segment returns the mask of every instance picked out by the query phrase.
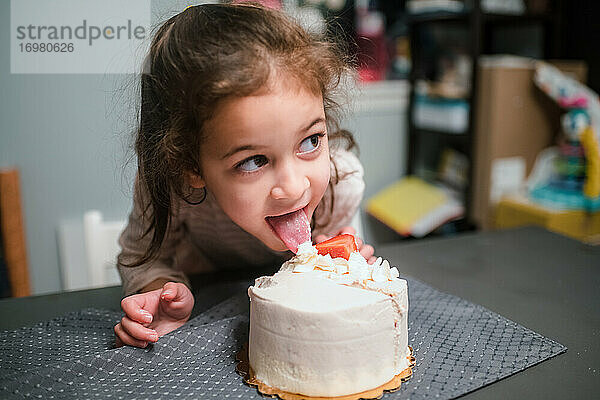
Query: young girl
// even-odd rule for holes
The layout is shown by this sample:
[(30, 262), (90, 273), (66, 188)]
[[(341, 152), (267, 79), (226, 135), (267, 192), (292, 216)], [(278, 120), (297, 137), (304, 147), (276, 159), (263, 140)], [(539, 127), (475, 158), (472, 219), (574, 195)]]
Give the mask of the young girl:
[[(361, 164), (349, 149), (353, 146), (351, 134), (337, 128), (335, 116), (337, 105), (332, 97), (343, 75), (351, 71), (347, 60), (333, 44), (310, 35), (280, 12), (256, 6), (212, 4), (191, 7), (162, 24), (153, 39), (146, 69), (142, 74), (142, 98), (140, 124), (136, 140), (138, 172), (134, 188), (134, 204), (128, 225), (119, 240), (122, 250), (117, 262), (126, 296), (121, 303), (126, 316), (114, 327), (118, 343), (142, 347), (184, 324), (190, 315), (194, 302), (185, 273), (221, 269), (278, 265), (290, 257), (300, 243), (311, 239), (318, 241), (340, 233), (356, 233), (349, 224), (361, 200), (364, 187)], [(374, 250), (357, 238), (361, 254), (372, 263)]]

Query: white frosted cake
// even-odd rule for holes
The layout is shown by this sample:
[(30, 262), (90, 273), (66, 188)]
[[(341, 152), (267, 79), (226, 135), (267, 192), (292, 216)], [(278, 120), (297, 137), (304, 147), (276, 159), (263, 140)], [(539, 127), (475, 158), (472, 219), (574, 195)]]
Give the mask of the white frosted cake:
[(396, 267), (390, 268), (389, 263), (380, 259), (370, 266), (356, 250), (347, 259), (320, 255), (315, 247), (308, 242), (299, 246), (297, 255), (283, 265), (277, 274), (256, 279), (255, 285), (247, 290), (251, 301), (249, 351), (249, 364), (254, 378), (266, 385), (283, 391), (311, 396), (333, 397), (358, 393), (376, 388), (388, 382), (409, 367), (410, 352), (407, 335), (408, 303), (407, 282), (399, 277)]

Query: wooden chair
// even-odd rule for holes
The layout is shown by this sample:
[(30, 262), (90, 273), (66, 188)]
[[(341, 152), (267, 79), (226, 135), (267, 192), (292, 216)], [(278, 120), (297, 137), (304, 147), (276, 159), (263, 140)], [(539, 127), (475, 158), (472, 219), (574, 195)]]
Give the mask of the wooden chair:
[(29, 296), (31, 292), (26, 246), (19, 176), (18, 170), (14, 168), (0, 169), (0, 237), (2, 241), (3, 259), (10, 284), (11, 293), (13, 297), (20, 297)]

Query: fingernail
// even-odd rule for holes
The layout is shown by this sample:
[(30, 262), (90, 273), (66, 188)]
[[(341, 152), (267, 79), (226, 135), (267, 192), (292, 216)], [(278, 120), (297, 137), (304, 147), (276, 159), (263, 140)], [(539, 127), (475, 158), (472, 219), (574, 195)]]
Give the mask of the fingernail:
[(175, 293), (171, 290), (165, 290), (163, 293), (163, 297), (170, 296), (174, 294)]
[(158, 334), (156, 333), (151, 333), (149, 336), (151, 341), (156, 342), (158, 339)]
[(144, 321), (148, 322), (152, 322), (153, 317), (152, 316), (150, 313), (146, 312), (142, 312), (142, 316), (144, 320)]

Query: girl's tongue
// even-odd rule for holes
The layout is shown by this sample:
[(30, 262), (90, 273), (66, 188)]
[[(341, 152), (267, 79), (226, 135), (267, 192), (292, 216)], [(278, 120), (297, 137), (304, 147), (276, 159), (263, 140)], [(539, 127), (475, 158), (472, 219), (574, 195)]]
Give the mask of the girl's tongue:
[(279, 216), (267, 217), (266, 220), (279, 237), (292, 252), (297, 253), (298, 246), (303, 243), (311, 240), (311, 230), (309, 221), (303, 209), (297, 211)]

